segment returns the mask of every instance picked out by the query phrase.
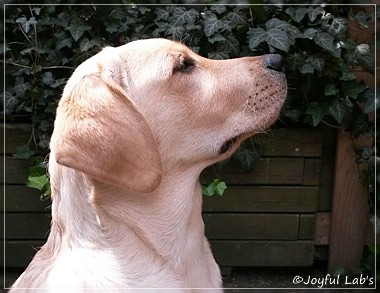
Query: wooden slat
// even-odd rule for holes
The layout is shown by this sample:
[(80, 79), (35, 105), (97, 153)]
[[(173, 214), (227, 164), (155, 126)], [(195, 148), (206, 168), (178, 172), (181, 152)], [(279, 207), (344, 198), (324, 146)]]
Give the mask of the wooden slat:
[(220, 172), (216, 173), (213, 168), (209, 168), (203, 172), (201, 179), (203, 183), (211, 182), (215, 177), (225, 181), (229, 184), (273, 184), (277, 185), (281, 184), (290, 185), (302, 185), (303, 181), (304, 163), (304, 158), (263, 158), (259, 159), (254, 169), (250, 172), (244, 172), (240, 166), (233, 160), (227, 163)]
[[(25, 268), (30, 262), (37, 251), (44, 243), (44, 241), (5, 241), (5, 262), (2, 260), (1, 264), (5, 263), (5, 267), (10, 267)], [(3, 253), (1, 253), (1, 258), (3, 258)], [(4, 244), (3, 240), (2, 242), (3, 246)]]
[(316, 220), (315, 233), (314, 240), (316, 245), (328, 245), (329, 243), (330, 228), (331, 218), (331, 213), (324, 212), (320, 212), (316, 214)]
[(210, 239), (222, 239), (245, 240), (251, 239), (256, 240), (297, 240), (298, 236), (299, 217), (298, 214), (204, 214), (203, 216), (206, 227), (206, 236)]
[(321, 160), (319, 159), (305, 159), (303, 185), (308, 186), (314, 186), (319, 185), (320, 181), (321, 164)]
[(259, 146), (264, 156), (275, 156), (298, 157), (320, 157), (322, 152), (322, 132), (318, 130), (302, 129), (275, 129), (270, 131), (267, 135), (261, 135), (255, 136), (255, 140)]
[[(30, 165), (30, 161), (29, 160), (17, 159), (12, 158), (14, 157), (9, 156), (5, 156), (5, 183), (8, 184), (17, 184), (24, 185), (27, 179)], [(0, 181), (0, 183), (4, 183), (4, 176), (1, 176)], [(3, 171), (2, 169), (1, 174)]]
[(314, 243), (311, 241), (240, 241), (214, 240), (211, 243), (211, 247), (217, 263), (222, 266), (306, 266), (310, 266), (313, 264), (314, 256)]
[[(47, 238), (50, 227), (51, 218), (50, 214), (38, 213), (5, 213), (5, 238), (10, 240), (27, 239), (31, 239), (38, 240)], [(0, 220), (3, 221), (3, 219)]]
[(314, 239), (315, 231), (315, 214), (302, 214), (300, 215), (300, 219), (299, 232), (298, 239), (303, 240), (312, 240)]
[(208, 212), (290, 212), (307, 213), (317, 211), (319, 192), (319, 187), (280, 186), (228, 186), (228, 187), (223, 196), (203, 197), (203, 211)]
[[(40, 193), (37, 189), (33, 189), (26, 186), (10, 185), (5, 185), (5, 211), (9, 212), (49, 212), (50, 210), (49, 208), (51, 204), (51, 200), (47, 200), (43, 201), (40, 200)], [(4, 187), (0, 185), (1, 190)], [(1, 211), (4, 211), (2, 208)]]
[(359, 266), (362, 258), (367, 223), (368, 205), (367, 191), (364, 185), (360, 180), (360, 175), (356, 160), (356, 155), (353, 140), (350, 134), (341, 129), (338, 133), (335, 176), (333, 200), (333, 207), (331, 219), (330, 244), (329, 270), (332, 271), (337, 267), (341, 267), (348, 271)]
[[(5, 144), (4, 143), (4, 138), (2, 134), (1, 136), (0, 141), (1, 145), (5, 145), (5, 151), (6, 154), (13, 154), (16, 152), (16, 148), (28, 143), (31, 133), (31, 125), (25, 124), (14, 124), (6, 123), (5, 126), (1, 124), (1, 133), (3, 133), (3, 129), (4, 130), (5, 138)], [(0, 151), (3, 153), (3, 150)]]

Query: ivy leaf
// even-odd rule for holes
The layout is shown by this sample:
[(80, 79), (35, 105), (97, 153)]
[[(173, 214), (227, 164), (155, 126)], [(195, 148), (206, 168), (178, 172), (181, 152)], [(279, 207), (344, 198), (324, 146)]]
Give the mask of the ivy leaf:
[(276, 29), (274, 28), (281, 29), (285, 30), (291, 25), (285, 21), (283, 21), (277, 18), (272, 18), (268, 20), (265, 25), (267, 31), (271, 30), (272, 29)]
[(320, 6), (314, 9), (310, 9), (308, 13), (308, 16), (311, 22), (314, 22), (321, 13), (322, 15), (325, 11), (322, 6), (321, 8)]
[(340, 57), (340, 50), (335, 47), (334, 44), (334, 37), (328, 33), (322, 32), (317, 34), (316, 34), (313, 39), (316, 44), (328, 51), (332, 53), (333, 53), (334, 56), (338, 58)]
[(205, 18), (204, 23), (204, 32), (207, 37), (210, 37), (224, 27), (224, 25), (217, 17), (214, 13), (208, 12), (210, 13), (206, 13), (204, 17)]
[(46, 187), (49, 183), (49, 179), (47, 175), (45, 173), (44, 175), (38, 176), (28, 176), (28, 178), (26, 184), (29, 187), (37, 189), (41, 191), (46, 188)]
[(260, 157), (259, 153), (255, 150), (249, 149), (239, 148), (237, 152), (235, 153), (234, 157), (239, 163), (243, 170), (246, 172), (252, 171)]
[(350, 71), (346, 68), (342, 71), (341, 75), (340, 80), (343, 81), (355, 80), (356, 78), (356, 76)]
[(245, 14), (239, 13), (235, 11), (231, 11), (227, 13), (226, 18), (227, 19), (229, 20), (233, 27), (235, 27), (238, 25), (245, 24), (247, 23), (247, 19)]
[(76, 41), (77, 41), (81, 38), (84, 33), (84, 32), (88, 31), (92, 29), (91, 26), (85, 25), (72, 25), (68, 27), (67, 26), (66, 30), (70, 31), (72, 38)]
[(166, 9), (160, 8), (156, 8), (155, 11), (155, 13), (157, 17), (156, 16), (156, 21), (168, 21), (168, 20), (170, 16), (170, 12)]
[(16, 80), (16, 84), (14, 88), (13, 88), (15, 92), (15, 96), (17, 97), (21, 97), (25, 95), (26, 91), (27, 91), (31, 88), (31, 84), (28, 82), (24, 82), (24, 78), (20, 77), (17, 77)]
[(275, 48), (279, 49), (283, 51), (288, 52), (290, 44), (288, 35), (281, 29), (277, 28), (274, 28), (267, 31), (267, 35), (266, 40), (269, 45)]
[(357, 80), (353, 80), (351, 81), (345, 82), (343, 87), (344, 89), (343, 91), (345, 96), (347, 96), (354, 99), (357, 99), (359, 94), (366, 90), (367, 88), (367, 86), (361, 83), (360, 84)]
[(97, 39), (93, 39), (89, 40), (88, 38), (84, 38), (80, 43), (80, 48), (81, 52), (86, 52), (90, 49), (95, 46), (98, 47), (100, 47), (100, 41)]
[(187, 10), (183, 7), (175, 7), (173, 11), (173, 15), (170, 18), (170, 23), (174, 26), (178, 27), (179, 26), (183, 26), (187, 24), (193, 24), (198, 17), (199, 15), (198, 11), (194, 9), (191, 9)]
[(318, 71), (321, 72), (324, 68), (325, 64), (325, 60), (324, 59), (313, 56), (310, 56), (306, 61), (306, 62), (310, 62), (313, 67)]
[(171, 36), (177, 39), (181, 39), (184, 34), (186, 31), (186, 29), (184, 27), (180, 26), (174, 26), (170, 24), (168, 24), (166, 28), (166, 34)]
[(22, 28), (25, 33), (28, 33), (30, 30), (30, 26), (33, 25), (37, 24), (37, 19), (36, 21), (35, 17), (31, 17), (29, 20), (25, 17), (24, 16), (22, 17), (17, 18), (15, 22), (21, 24)]
[(346, 35), (348, 24), (347, 25), (347, 20), (343, 18), (334, 18), (334, 19), (329, 28), (328, 31), (331, 35), (336, 37), (342, 40), (344, 40)]
[(16, 148), (16, 153), (12, 156), (16, 159), (28, 159), (32, 157), (35, 153), (35, 151), (31, 150), (29, 146), (28, 145), (24, 145)]
[(339, 89), (336, 88), (335, 84), (331, 83), (329, 83), (325, 86), (324, 93), (327, 96), (335, 95), (339, 93)]
[(50, 72), (45, 72), (42, 79), (42, 82), (47, 85), (51, 85), (54, 81), (55, 79), (53, 78), (53, 74)]
[(264, 41), (265, 41), (267, 37), (267, 33), (264, 29), (260, 28), (254, 28), (256, 29), (251, 29), (248, 33), (248, 37), (249, 47), (252, 51), (253, 50), (258, 46)]
[(360, 101), (364, 101), (364, 113), (368, 113), (366, 114), (373, 112), (379, 108), (379, 100), (378, 93), (375, 98), (375, 90), (371, 88), (369, 88), (360, 94)]
[(60, 50), (65, 47), (71, 48), (72, 46), (72, 38), (68, 37), (69, 38), (66, 38), (62, 40), (58, 43), (57, 42), (56, 49), (59, 50)]
[(308, 12), (310, 10), (307, 8), (302, 8), (304, 7), (299, 8), (295, 8), (291, 7), (287, 9), (286, 8), (286, 12), (292, 19), (293, 20), (299, 23), (300, 23)]
[(293, 53), (295, 54), (289, 54), (286, 61), (287, 64), (292, 71), (294, 71), (298, 68), (303, 66), (302, 65), (304, 64), (304, 58), (302, 54), (298, 53)]
[(343, 120), (350, 105), (352, 106), (351, 102), (347, 99), (347, 101), (346, 101), (342, 99), (335, 99), (331, 101), (329, 105), (329, 112), (332, 117), (339, 123), (341, 123)]
[(314, 37), (318, 32), (318, 30), (314, 28), (309, 28), (305, 30), (304, 33), (304, 37), (309, 39), (313, 39)]
[(318, 125), (323, 119), (328, 112), (328, 108), (326, 105), (315, 102), (312, 102), (307, 108), (305, 113), (311, 115), (312, 121), (312, 123), (314, 127)]
[(226, 183), (218, 179), (214, 179), (208, 186), (202, 186), (202, 194), (208, 196), (213, 196), (215, 193), (221, 196), (222, 196), (224, 192), (227, 188)]
[(308, 63), (306, 63), (302, 65), (300, 69), (300, 72), (304, 74), (309, 73), (314, 73), (314, 66), (313, 68), (312, 64)]
[(222, 14), (222, 13), (226, 12), (227, 8), (226, 10), (226, 6), (222, 5), (213, 5), (210, 10), (213, 12), (214, 12), (218, 14)]
[(221, 42), (226, 41), (226, 39), (223, 35), (218, 33), (219, 34), (216, 34), (208, 38), (208, 41), (212, 44), (214, 44), (216, 42)]
[(239, 42), (233, 34), (229, 32), (227, 32), (225, 40), (225, 42), (223, 42), (221, 46), (218, 47), (218, 51), (225, 52), (229, 52), (229, 55), (232, 56), (238, 56), (240, 51), (240, 46)]

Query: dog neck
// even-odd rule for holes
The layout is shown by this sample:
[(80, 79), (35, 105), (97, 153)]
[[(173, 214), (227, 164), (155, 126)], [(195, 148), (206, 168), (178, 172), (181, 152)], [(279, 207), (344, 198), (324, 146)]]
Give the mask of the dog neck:
[(204, 226), (201, 214), (202, 206), (201, 188), (198, 180), (199, 172), (195, 170), (184, 172), (177, 171), (163, 176), (160, 186), (151, 194), (136, 194), (119, 188), (94, 181), (78, 171), (56, 164), (52, 171), (58, 173), (53, 178), (58, 178), (57, 182), (52, 182), (53, 192), (53, 198), (52, 213), (53, 221), (51, 234), (60, 234), (61, 242), (61, 247), (87, 247), (102, 246), (116, 254), (120, 253), (119, 261), (131, 262), (128, 253), (128, 246), (134, 255), (133, 247), (150, 252), (150, 257), (159, 258), (155, 261), (166, 263), (170, 262), (174, 268), (187, 267), (186, 262), (191, 261), (183, 258), (187, 255), (192, 255), (188, 250), (198, 250), (203, 254), (205, 245)]

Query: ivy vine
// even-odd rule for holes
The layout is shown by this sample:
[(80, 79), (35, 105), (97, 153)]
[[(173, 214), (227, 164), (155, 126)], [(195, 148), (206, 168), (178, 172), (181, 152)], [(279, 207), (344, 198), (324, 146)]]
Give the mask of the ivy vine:
[[(48, 150), (48, 145), (53, 126), (55, 110), (65, 83), (77, 65), (107, 45), (116, 46), (141, 38), (162, 37), (179, 40), (201, 55), (214, 59), (221, 59), (272, 53), (279, 53), (286, 57), (289, 88), (288, 98), (280, 118), (282, 126), (290, 127), (306, 125), (314, 128), (322, 123), (334, 127), (345, 127), (355, 136), (362, 134), (374, 135), (374, 124), (368, 115), (376, 110), (374, 91), (356, 78), (352, 71), (355, 67), (374, 73), (374, 42), (359, 43), (347, 38), (348, 21), (353, 20), (365, 28), (374, 23), (375, 14), (362, 10), (349, 17), (351, 6), (317, 5), (291, 6), (198, 5), (193, 6), (92, 5), (14, 5), (5, 7), (5, 42), (4, 51), (6, 87), (3, 99), (3, 111), (8, 121), (21, 119), (31, 121), (33, 130), (28, 145), (20, 146), (15, 157), (24, 158), (39, 155), (37, 167), (31, 170), (28, 185), (42, 190), (44, 194), (49, 194), (48, 183), (45, 179), (46, 174), (41, 163)], [(258, 155), (252, 148), (242, 147), (236, 155), (246, 169), (252, 168)], [(220, 191), (220, 182), (214, 182), (216, 192)]]

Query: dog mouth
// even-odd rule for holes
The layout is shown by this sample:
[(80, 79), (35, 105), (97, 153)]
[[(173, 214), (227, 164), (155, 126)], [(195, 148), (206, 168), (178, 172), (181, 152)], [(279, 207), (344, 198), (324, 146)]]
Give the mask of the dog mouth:
[(237, 142), (241, 141), (241, 140), (245, 135), (246, 134), (242, 134), (235, 136), (229, 139), (223, 143), (219, 150), (219, 155), (222, 155), (226, 153), (230, 153), (232, 149), (236, 144)]

